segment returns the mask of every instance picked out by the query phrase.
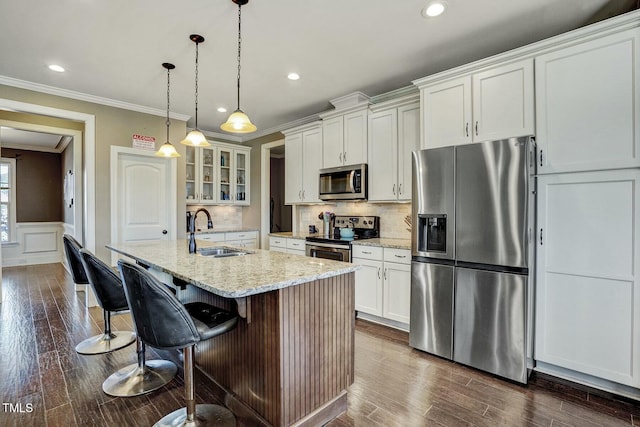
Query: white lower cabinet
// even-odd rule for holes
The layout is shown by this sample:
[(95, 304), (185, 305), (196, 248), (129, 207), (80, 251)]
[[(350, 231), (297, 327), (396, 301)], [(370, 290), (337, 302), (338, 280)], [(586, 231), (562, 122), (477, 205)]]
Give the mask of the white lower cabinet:
[(298, 238), (287, 238), (283, 237), (269, 236), (269, 250), (280, 252), (301, 255), (305, 257), (306, 241)]
[(247, 232), (221, 232), (200, 234), (195, 237), (199, 240), (203, 240), (213, 242), (220, 242), (234, 246), (243, 247), (249, 249), (258, 249), (258, 231), (249, 231)]
[(248, 248), (249, 249), (257, 249), (258, 247), (257, 238), (258, 240), (258, 233), (255, 231), (251, 231), (249, 232), (233, 232), (225, 233), (225, 242), (231, 245)]
[(566, 369), (635, 388), (640, 386), (640, 276), (640, 202), (640, 169), (547, 175), (538, 177), (538, 220), (537, 235), (535, 357), (538, 363)]
[(363, 267), (356, 272), (355, 297), (355, 307), (358, 312), (375, 316), (383, 323), (387, 323), (392, 326), (407, 329), (409, 324), (410, 305), (411, 259), (409, 250), (366, 246), (353, 245), (353, 251), (352, 262)]

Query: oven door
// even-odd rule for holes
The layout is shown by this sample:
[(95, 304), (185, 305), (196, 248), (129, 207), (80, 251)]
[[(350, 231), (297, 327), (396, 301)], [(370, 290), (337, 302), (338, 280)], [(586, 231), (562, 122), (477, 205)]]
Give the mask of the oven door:
[(312, 257), (328, 259), (337, 261), (350, 262), (351, 256), (350, 246), (345, 246), (321, 243), (306, 243), (306, 255)]

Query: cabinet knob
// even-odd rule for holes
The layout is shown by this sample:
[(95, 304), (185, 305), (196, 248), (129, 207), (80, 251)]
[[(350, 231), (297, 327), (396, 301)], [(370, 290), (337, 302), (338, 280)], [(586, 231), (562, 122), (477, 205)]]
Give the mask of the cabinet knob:
[(162, 229), (162, 234), (165, 235), (169, 232), (165, 229), (163, 231)]

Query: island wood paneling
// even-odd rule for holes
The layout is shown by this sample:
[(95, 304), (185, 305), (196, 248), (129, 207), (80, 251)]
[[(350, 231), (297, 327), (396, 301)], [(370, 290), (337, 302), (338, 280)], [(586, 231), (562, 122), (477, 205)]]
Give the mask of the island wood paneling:
[[(354, 379), (354, 274), (349, 274), (310, 282), (250, 297), (250, 319), (241, 319), (236, 329), (228, 333), (197, 345), (196, 362), (199, 367), (237, 400), (242, 401), (269, 424), (276, 426), (289, 426), (304, 419), (343, 394)], [(179, 292), (179, 298), (184, 302), (202, 301), (231, 310), (237, 309), (235, 301), (216, 296), (193, 286)]]

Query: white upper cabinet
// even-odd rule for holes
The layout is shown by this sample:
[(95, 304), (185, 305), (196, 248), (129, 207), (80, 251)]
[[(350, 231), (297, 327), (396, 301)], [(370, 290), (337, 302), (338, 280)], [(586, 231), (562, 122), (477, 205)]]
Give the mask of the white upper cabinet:
[(285, 204), (309, 203), (319, 203), (319, 170), (322, 164), (322, 129), (318, 123), (311, 126), (307, 126), (303, 129), (285, 131)]
[(411, 160), (412, 152), (420, 149), (420, 114), (419, 103), (414, 102), (407, 105), (377, 111), (369, 114), (368, 147), (368, 163), (369, 201), (406, 201), (411, 200)]
[(539, 148), (538, 161), (538, 173), (568, 172), (640, 166), (640, 129), (640, 92), (638, 88), (640, 68), (640, 30), (636, 28), (585, 42), (536, 57), (535, 61), (536, 87), (537, 144)]
[(216, 148), (215, 146), (199, 148), (188, 146), (186, 148), (186, 190), (187, 204), (212, 204), (216, 203), (215, 190), (215, 168)]
[(322, 167), (326, 168), (352, 164), (367, 163), (367, 110), (364, 109), (340, 115), (328, 117), (324, 118), (322, 122)]
[(250, 205), (250, 193), (249, 189), (250, 179), (250, 149), (244, 148), (232, 148), (229, 146), (218, 146), (218, 164), (217, 191), (216, 198), (218, 204)]
[(534, 134), (534, 110), (533, 63), (531, 59), (524, 60), (495, 67), (466, 76), (431, 85), (421, 86), (421, 100), (423, 108), (423, 148), (432, 148)]
[(534, 94), (533, 61), (529, 59), (491, 69), (483, 72), (477, 73), (472, 76), (473, 122), (473, 142), (486, 141), (534, 134)]
[(423, 148), (434, 148), (451, 145), (457, 145), (471, 142), (470, 124), (472, 119), (471, 108), (471, 77), (464, 77), (424, 88), (421, 92), (424, 119), (424, 133)]

